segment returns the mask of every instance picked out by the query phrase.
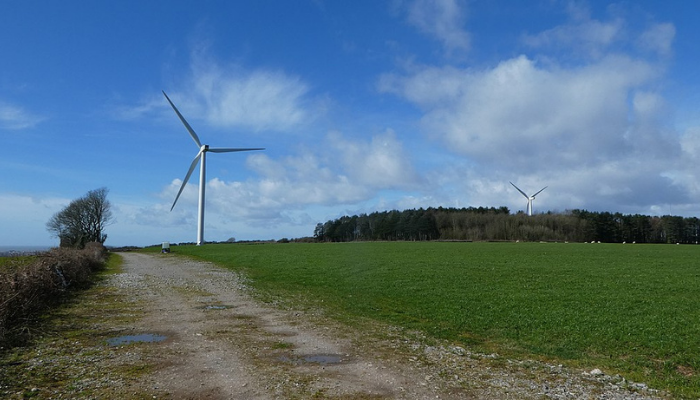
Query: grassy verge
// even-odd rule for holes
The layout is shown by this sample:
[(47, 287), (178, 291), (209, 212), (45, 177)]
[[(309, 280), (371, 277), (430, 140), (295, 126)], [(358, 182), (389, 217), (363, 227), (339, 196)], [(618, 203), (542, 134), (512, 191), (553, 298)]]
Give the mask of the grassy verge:
[(94, 283), (90, 288), (70, 294), (64, 298), (62, 304), (37, 318), (30, 327), (32, 340), (27, 346), (0, 349), (0, 398), (20, 399), (31, 398), (153, 398), (153, 394), (147, 394), (137, 387), (130, 386), (136, 378), (148, 372), (151, 366), (134, 353), (125, 348), (107, 346), (106, 339), (119, 335), (120, 327), (127, 327), (139, 316), (134, 314), (129, 300), (118, 294), (116, 289), (104, 284), (106, 278), (121, 271), (122, 258), (113, 253), (107, 260), (106, 267), (94, 276)]
[(38, 314), (57, 303), (71, 291), (89, 286), (95, 273), (103, 266), (107, 252), (100, 243), (90, 243), (82, 250), (57, 248), (32, 258), (19, 258), (3, 265), (0, 269), (0, 346), (16, 345), (27, 339), (25, 332), (31, 327), (33, 320)]
[(7, 272), (28, 264), (32, 262), (37, 258), (33, 255), (28, 256), (0, 257), (0, 273)]
[(481, 351), (495, 351), (511, 357), (530, 357), (558, 361), (585, 368), (600, 368), (609, 373), (621, 373), (629, 379), (669, 391), (679, 397), (700, 397), (700, 273), (697, 262), (700, 252), (699, 246), (641, 245), (502, 243), (349, 243), (341, 244), (217, 245), (174, 247), (173, 252), (199, 257), (245, 272), (255, 287), (327, 310), (329, 316), (348, 322), (355, 318), (368, 318), (413, 329)]

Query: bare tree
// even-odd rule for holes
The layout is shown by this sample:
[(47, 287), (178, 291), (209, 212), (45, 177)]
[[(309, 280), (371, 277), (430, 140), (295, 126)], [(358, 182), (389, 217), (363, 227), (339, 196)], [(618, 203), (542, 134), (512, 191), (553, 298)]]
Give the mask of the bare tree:
[(55, 214), (47, 223), (47, 229), (60, 239), (60, 246), (83, 248), (87, 242), (95, 242), (104, 243), (107, 237), (103, 230), (112, 222), (111, 204), (107, 199), (108, 188), (100, 188), (89, 192), (83, 197), (72, 201), (67, 207)]

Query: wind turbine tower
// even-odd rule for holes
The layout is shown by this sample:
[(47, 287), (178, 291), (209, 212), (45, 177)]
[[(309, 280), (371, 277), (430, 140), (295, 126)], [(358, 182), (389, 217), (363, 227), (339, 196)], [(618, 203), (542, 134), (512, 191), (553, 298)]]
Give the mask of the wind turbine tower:
[(532, 205), (533, 201), (537, 195), (547, 188), (547, 186), (546, 186), (531, 196), (529, 196), (519, 188), (511, 182), (510, 182), (512, 186), (516, 188), (527, 200), (527, 212), (528, 216), (532, 216)]
[(199, 150), (192, 163), (185, 177), (171, 208), (171, 212), (174, 207), (198, 162), (200, 163), (199, 195), (198, 214), (198, 222), (197, 245), (201, 245), (205, 242), (203, 236), (204, 228), (205, 189), (206, 183), (206, 152), (219, 153), (236, 152), (260, 150), (264, 150), (264, 148), (211, 148), (207, 145), (201, 144), (200, 139), (167, 95), (163, 90), (165, 97), (187, 130), (197, 146)]

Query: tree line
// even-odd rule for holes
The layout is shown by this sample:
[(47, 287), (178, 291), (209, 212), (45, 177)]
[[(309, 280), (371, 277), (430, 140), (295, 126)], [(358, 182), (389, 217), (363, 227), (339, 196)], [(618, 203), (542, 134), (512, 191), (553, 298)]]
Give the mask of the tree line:
[(695, 217), (634, 215), (608, 212), (594, 212), (576, 209), (558, 213), (550, 212), (528, 216), (521, 212), (512, 215), (507, 207), (492, 207), (440, 208), (395, 210), (348, 216), (317, 224), (313, 235), (316, 241), (327, 242), (372, 241), (415, 241), (438, 240), (489, 241), (557, 241), (623, 243), (671, 243), (696, 244), (700, 239), (700, 219)]

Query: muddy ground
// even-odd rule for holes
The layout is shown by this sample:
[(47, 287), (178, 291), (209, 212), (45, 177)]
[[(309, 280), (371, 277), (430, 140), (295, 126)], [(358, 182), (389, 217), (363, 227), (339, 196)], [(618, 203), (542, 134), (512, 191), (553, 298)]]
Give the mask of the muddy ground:
[(418, 334), (364, 320), (347, 326), (324, 317), (321, 310), (296, 310), (278, 303), (262, 302), (236, 273), (209, 264), (169, 255), (122, 253), (124, 260), (123, 272), (113, 275), (58, 316), (67, 326), (56, 326), (32, 347), (19, 350), (4, 359), (0, 376), (0, 396), (9, 398), (147, 398), (200, 399), (609, 399), (654, 399), (665, 397), (641, 383), (630, 382), (619, 376), (606, 375), (603, 371), (585, 371), (537, 361), (509, 360), (495, 354), (476, 354), (467, 349), (429, 340)]

